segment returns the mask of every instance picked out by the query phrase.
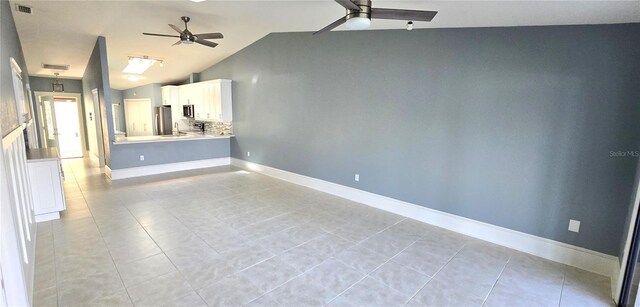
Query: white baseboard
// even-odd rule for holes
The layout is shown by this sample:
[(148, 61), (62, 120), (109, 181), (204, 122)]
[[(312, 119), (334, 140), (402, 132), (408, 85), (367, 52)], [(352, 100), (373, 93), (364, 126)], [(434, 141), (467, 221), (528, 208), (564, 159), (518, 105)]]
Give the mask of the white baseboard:
[(112, 171), (109, 166), (105, 165), (104, 169), (104, 173), (110, 178), (112, 178)]
[(54, 212), (50, 213), (36, 215), (34, 216), (36, 222), (44, 222), (59, 219), (60, 217), (60, 213), (58, 212)]
[(230, 160), (229, 156), (224, 158), (208, 159), (174, 163), (154, 165), (121, 169), (107, 169), (105, 166), (105, 172), (112, 180), (116, 180), (130, 178), (160, 174), (173, 172), (190, 170), (213, 167), (219, 166), (230, 165)]
[(497, 226), (462, 217), (368, 192), (326, 181), (258, 164), (238, 159), (232, 157), (231, 164), (238, 167), (273, 177), (334, 195), (423, 222), (480, 239), (544, 258), (614, 278), (613, 273), (618, 266), (618, 258), (613, 256), (564, 243)]
[(620, 264), (619, 260), (618, 262), (617, 260), (613, 266), (612, 271), (612, 272), (610, 276), (611, 280), (612, 298), (617, 305), (619, 302), (619, 297), (621, 289), (620, 288), (621, 284), (618, 283), (622, 281), (622, 278), (620, 276), (622, 272)]

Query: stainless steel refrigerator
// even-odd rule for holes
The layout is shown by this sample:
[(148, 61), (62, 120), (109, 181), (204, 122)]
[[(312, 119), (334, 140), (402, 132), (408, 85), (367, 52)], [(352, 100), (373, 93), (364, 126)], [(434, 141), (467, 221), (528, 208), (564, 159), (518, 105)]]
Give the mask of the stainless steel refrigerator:
[(155, 112), (154, 117), (157, 135), (172, 135), (172, 124), (171, 105), (165, 105), (161, 106), (155, 108)]

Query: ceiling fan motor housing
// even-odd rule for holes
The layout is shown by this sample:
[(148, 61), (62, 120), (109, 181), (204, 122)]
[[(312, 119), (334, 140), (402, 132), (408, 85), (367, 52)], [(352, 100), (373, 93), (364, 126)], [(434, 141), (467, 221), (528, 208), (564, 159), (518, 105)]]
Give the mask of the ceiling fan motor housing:
[(348, 20), (352, 18), (360, 17), (365, 18), (371, 19), (371, 0), (354, 0), (356, 1), (351, 1), (355, 3), (359, 8), (360, 6), (360, 10), (357, 10), (347, 9), (347, 13), (346, 18)]

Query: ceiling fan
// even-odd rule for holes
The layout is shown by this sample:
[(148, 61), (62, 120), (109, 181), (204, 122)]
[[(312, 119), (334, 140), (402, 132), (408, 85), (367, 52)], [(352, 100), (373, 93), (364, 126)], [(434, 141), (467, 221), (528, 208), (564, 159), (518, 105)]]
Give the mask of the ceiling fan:
[(408, 20), (412, 26), (412, 21), (431, 21), (437, 13), (437, 11), (429, 11), (407, 10), (398, 9), (372, 8), (371, 0), (334, 0), (339, 4), (343, 6), (346, 10), (346, 15), (313, 34), (320, 34), (333, 29), (345, 23), (348, 28), (356, 30), (368, 28), (372, 19)]
[(174, 30), (180, 34), (178, 35), (172, 35), (149, 33), (143, 33), (143, 35), (157, 36), (166, 37), (172, 37), (179, 38), (179, 41), (173, 44), (173, 45), (198, 43), (199, 44), (214, 48), (219, 44), (209, 41), (205, 39), (222, 39), (223, 35), (220, 33), (209, 33), (195, 34), (191, 33), (188, 29), (187, 24), (190, 20), (190, 17), (182, 16), (181, 18), (185, 25), (185, 29), (183, 30), (172, 24), (167, 24)]

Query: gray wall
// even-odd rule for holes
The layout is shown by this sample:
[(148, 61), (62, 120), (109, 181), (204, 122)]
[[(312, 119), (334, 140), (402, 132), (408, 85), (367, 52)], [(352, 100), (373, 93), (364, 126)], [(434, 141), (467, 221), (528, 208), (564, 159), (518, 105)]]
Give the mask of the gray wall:
[[(114, 143), (112, 146), (112, 162), (111, 169), (118, 169), (143, 166), (181, 162), (219, 158), (230, 156), (230, 144), (229, 139), (212, 139), (210, 140), (176, 141), (147, 143), (121, 144)], [(146, 156), (144, 161), (140, 161), (139, 156), (142, 155)]]
[(123, 99), (136, 99), (149, 98), (153, 106), (158, 106), (162, 105), (162, 94), (161, 85), (156, 83), (152, 83), (154, 84), (149, 84), (141, 86), (128, 89), (122, 91), (123, 95)]
[(100, 112), (101, 116), (101, 122), (103, 134), (101, 138), (104, 144), (105, 162), (107, 166), (111, 165), (110, 143), (114, 136), (111, 106), (111, 90), (109, 80), (109, 75), (107, 59), (106, 40), (103, 36), (99, 36), (94, 47), (82, 79), (84, 99), (91, 102), (93, 101), (92, 90), (96, 88), (98, 89), (99, 108), (95, 109), (95, 113)]
[[(119, 119), (117, 124), (120, 131), (124, 132), (126, 129), (125, 117), (124, 112), (123, 91), (121, 90), (111, 89), (111, 100), (112, 104), (116, 104), (119, 105), (118, 110), (118, 117)], [(118, 127), (114, 127), (114, 131), (118, 129), (115, 129)]]
[[(40, 77), (34, 76), (30, 76), (29, 78), (32, 91), (52, 92), (52, 85), (56, 78)], [(64, 86), (65, 92), (70, 93), (78, 93), (83, 94), (82, 80), (72, 79), (64, 79), (60, 78), (59, 80)]]
[[(14, 58), (22, 70), (23, 82), (26, 92), (26, 87), (29, 83), (28, 73), (19, 39), (11, 11), (11, 4), (7, 1), (0, 1), (0, 98), (0, 130), (3, 137), (18, 127), (18, 118), (15, 101), (15, 96), (13, 87), (12, 70), (9, 59), (10, 57)], [(29, 96), (25, 91), (25, 97)]]
[[(637, 157), (610, 157), (610, 151), (639, 149), (640, 87), (638, 83), (640, 76), (640, 24), (619, 25), (403, 30), (333, 32), (317, 36), (306, 33), (282, 33), (269, 35), (200, 74), (201, 80), (224, 78), (234, 79), (233, 100), (235, 142), (231, 144), (232, 156), (379, 194), (480, 221), (610, 254), (617, 256), (633, 182)], [(579, 234), (567, 231), (569, 218), (583, 221)], [(360, 182), (353, 182), (355, 172), (360, 174)]]

